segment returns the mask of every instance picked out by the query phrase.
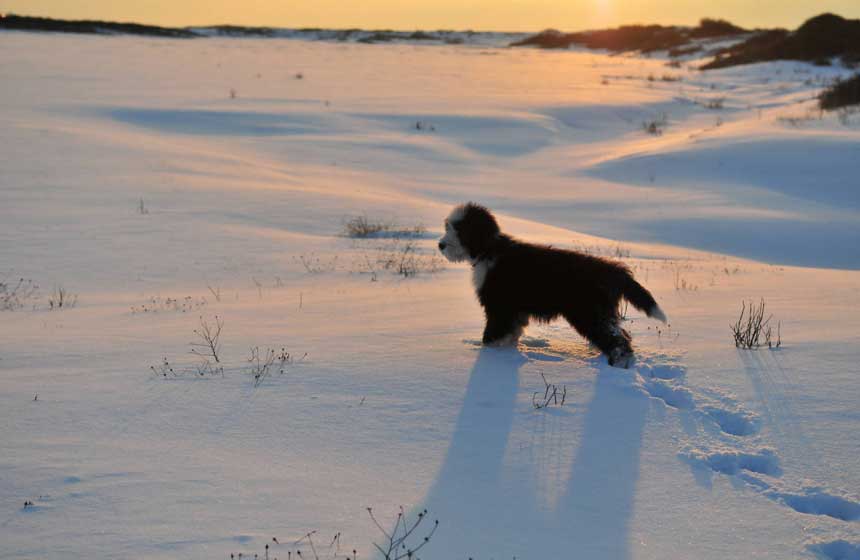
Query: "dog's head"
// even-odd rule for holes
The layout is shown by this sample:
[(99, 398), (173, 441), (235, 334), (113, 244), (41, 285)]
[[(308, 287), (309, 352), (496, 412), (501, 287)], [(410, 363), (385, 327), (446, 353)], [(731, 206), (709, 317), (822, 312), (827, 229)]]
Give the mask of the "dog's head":
[(470, 202), (454, 208), (445, 221), (445, 235), (439, 240), (439, 248), (442, 253), (449, 261), (456, 262), (467, 260), (475, 261), (488, 252), (492, 245), (499, 238), (500, 230), (494, 216), (484, 207)]

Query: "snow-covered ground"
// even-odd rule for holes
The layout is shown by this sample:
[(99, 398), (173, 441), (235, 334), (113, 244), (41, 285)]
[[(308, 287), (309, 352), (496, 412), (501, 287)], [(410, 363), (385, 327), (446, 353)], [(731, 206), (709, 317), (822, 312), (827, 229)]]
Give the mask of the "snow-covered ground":
[[(838, 70), (781, 62), (706, 73), (665, 66), (664, 59), (460, 46), (366, 45), (277, 40), (177, 40), (0, 33), (0, 280), (33, 279), (41, 288), (18, 309), (0, 312), (0, 558), (226, 558), (233, 554), (285, 557), (372, 557), (385, 539), (365, 508), (390, 532), (400, 505), (412, 520), (425, 507), (430, 512), (409, 541), (415, 547), (438, 518), (439, 527), (419, 556), (426, 559), (589, 559), (860, 558), (860, 274), (860, 115), (818, 115), (812, 97)], [(615, 369), (564, 325), (531, 326), (518, 349), (480, 349), (482, 319), (466, 267), (441, 262), (433, 248), (451, 204), (479, 200), (496, 211), (504, 229), (522, 237), (623, 259), (671, 317), (669, 328), (630, 312), (639, 361), (632, 370)], [(781, 349), (736, 350), (729, 331), (744, 301), (763, 299), (781, 326)], [(356, 240), (343, 236), (346, 220), (359, 215), (426, 231)], [(223, 324), (219, 362), (199, 376), (202, 360), (190, 353), (202, 322)], [(251, 347), (288, 351), (293, 359), (254, 383)], [(545, 392), (542, 376), (567, 392), (565, 405), (535, 410), (532, 395)], [(78, 299), (75, 306), (49, 309), (59, 287)], [(401, 263), (418, 275), (397, 275)], [(644, 132), (649, 121), (663, 134)]]

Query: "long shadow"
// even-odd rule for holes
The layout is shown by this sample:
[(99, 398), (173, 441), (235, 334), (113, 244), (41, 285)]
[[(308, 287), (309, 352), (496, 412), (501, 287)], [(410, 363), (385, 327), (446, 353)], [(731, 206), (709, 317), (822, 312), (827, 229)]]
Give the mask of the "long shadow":
[(615, 376), (632, 374), (600, 364), (593, 397), (588, 404), (582, 433), (565, 493), (561, 499), (553, 521), (566, 546), (574, 547), (576, 558), (608, 560), (625, 560), (631, 557), (629, 542), (630, 523), (633, 514), (643, 430), (649, 407), (649, 400), (642, 395), (619, 387), (612, 381)]
[(526, 360), (517, 350), (482, 348), (471, 372), (462, 407), (445, 460), (424, 503), (433, 517), (440, 519), (440, 531), (427, 551), (430, 558), (483, 558), (498, 546), (497, 535), (502, 531), (521, 531), (507, 513), (516, 508), (510, 502), (512, 498), (502, 479), (502, 467), (513, 418), (518, 386), (518, 370)]
[[(561, 550), (570, 551), (577, 558), (608, 560), (628, 560), (631, 556), (629, 544), (630, 525), (633, 514), (643, 430), (649, 407), (649, 399), (629, 386), (634, 374), (599, 364), (593, 397), (588, 404), (579, 438), (579, 444), (568, 478), (559, 482), (561, 495), (553, 508), (548, 509), (536, 492), (533, 476), (543, 476), (539, 468), (514, 450), (507, 449), (515, 413), (519, 372), (527, 358), (513, 350), (482, 349), (472, 370), (461, 410), (445, 460), (424, 503), (433, 517), (440, 520), (439, 532), (423, 556), (429, 559), (466, 558), (555, 557)], [(560, 416), (548, 424), (563, 431), (550, 437), (576, 437), (575, 431), (565, 436), (563, 427), (572, 416)], [(535, 454), (553, 453), (540, 445)], [(513, 463), (505, 468), (506, 451)]]

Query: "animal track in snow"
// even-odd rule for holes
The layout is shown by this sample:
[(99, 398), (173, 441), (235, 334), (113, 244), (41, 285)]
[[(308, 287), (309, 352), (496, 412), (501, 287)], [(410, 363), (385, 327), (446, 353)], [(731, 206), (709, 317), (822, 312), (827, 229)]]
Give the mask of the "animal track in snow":
[(671, 363), (658, 363), (667, 356), (643, 356), (632, 370), (613, 370), (613, 383), (623, 389), (632, 389), (664, 403), (670, 407), (692, 413), (702, 421), (714, 422), (722, 432), (735, 436), (748, 436), (758, 433), (760, 428), (760, 420), (758, 415), (740, 407), (729, 397), (706, 391), (695, 392), (682, 384), (687, 370), (682, 366)]
[(799, 494), (783, 493), (774, 491), (768, 492), (768, 496), (785, 504), (800, 513), (825, 516), (844, 521), (860, 521), (860, 503), (843, 497), (830, 494), (819, 488), (810, 488)]
[(656, 378), (666, 380), (678, 379), (684, 376), (685, 370), (683, 367), (669, 364), (654, 364), (646, 363), (638, 366), (639, 373), (645, 378)]
[[(779, 478), (782, 474), (781, 461), (777, 451), (767, 446), (752, 450), (740, 449), (742, 440), (722, 438), (727, 445), (703, 448), (692, 445), (678, 455), (691, 464), (707, 468), (716, 473), (736, 477), (771, 500), (789, 507), (799, 513), (824, 516), (847, 522), (860, 522), (860, 502), (848, 497), (832, 494), (819, 487), (804, 488), (799, 491), (787, 490)], [(729, 396), (706, 390), (693, 391), (682, 384), (685, 372), (683, 367), (653, 363), (650, 357), (637, 364), (638, 372), (616, 375), (618, 385), (633, 388), (672, 407), (691, 415), (704, 425), (715, 424), (723, 434), (745, 438), (760, 433), (762, 421), (758, 414), (745, 410)], [(807, 545), (807, 549), (824, 560), (860, 560), (860, 545), (843, 540), (834, 540)]]
[(776, 477), (781, 476), (782, 472), (779, 463), (779, 457), (773, 449), (767, 448), (760, 449), (756, 452), (746, 452), (725, 448), (709, 452), (693, 448), (680, 454), (692, 463), (706, 466), (716, 472), (729, 475), (736, 475), (745, 471)]
[(807, 549), (814, 553), (820, 558), (827, 560), (860, 560), (860, 544), (856, 543), (851, 543), (844, 540), (834, 540), (836, 541), (822, 542), (808, 545)]
[(739, 410), (731, 410), (717, 406), (709, 405), (702, 408), (702, 412), (717, 424), (723, 432), (737, 436), (747, 436), (752, 435), (758, 432), (760, 422), (758, 416), (750, 412)]
[(661, 400), (671, 407), (684, 410), (691, 410), (695, 408), (695, 402), (692, 392), (687, 388), (674, 385), (655, 379), (648, 379), (643, 382), (642, 386), (650, 396)]

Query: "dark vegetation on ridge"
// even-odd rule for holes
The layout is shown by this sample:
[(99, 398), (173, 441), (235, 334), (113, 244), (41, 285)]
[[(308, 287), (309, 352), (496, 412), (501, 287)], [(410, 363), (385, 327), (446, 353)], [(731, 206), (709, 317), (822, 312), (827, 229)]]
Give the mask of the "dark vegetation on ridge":
[(514, 43), (510, 46), (534, 46), (542, 48), (568, 48), (572, 45), (593, 49), (604, 49), (614, 52), (638, 51), (644, 53), (663, 51), (674, 57), (695, 53), (706, 49), (708, 39), (737, 39), (736, 44), (709, 52), (716, 58), (703, 66), (704, 70), (775, 60), (796, 60), (829, 65), (832, 58), (840, 57), (845, 64), (860, 63), (860, 20), (849, 20), (837, 15), (827, 13), (809, 19), (793, 32), (784, 29), (746, 30), (723, 20), (702, 19), (698, 27), (686, 27), (651, 25), (632, 25), (611, 29), (570, 33), (548, 30)]
[(186, 29), (170, 28), (132, 23), (124, 23), (87, 20), (80, 20), (74, 21), (37, 17), (19, 16), (10, 14), (4, 16), (0, 15), (0, 29), (9, 29), (31, 31), (38, 31), (97, 34), (127, 34), (153, 36), (181, 38), (195, 37), (196, 34)]
[(302, 28), (298, 29), (289, 29), (273, 27), (253, 27), (230, 25), (222, 25), (176, 28), (128, 23), (88, 20), (64, 20), (40, 17), (33, 17), (10, 14), (4, 16), (0, 13), (0, 29), (90, 34), (127, 34), (175, 38), (229, 37), (266, 38), (291, 38), (334, 41), (353, 41), (363, 43), (375, 43), (397, 41), (430, 41), (451, 44), (463, 43), (463, 37), (475, 34), (469, 31), (462, 32), (438, 30), (430, 32), (418, 31)]
[(819, 96), (819, 105), (822, 110), (833, 110), (854, 105), (860, 105), (860, 72), (852, 77), (838, 81), (823, 91)]
[(771, 30), (760, 33), (741, 43), (719, 51), (715, 59), (702, 68), (708, 69), (775, 60), (798, 60), (827, 65), (833, 57), (841, 57), (843, 62), (850, 63), (860, 62), (860, 19), (849, 20), (837, 15), (827, 13), (811, 18), (793, 32), (782, 30)]
[(663, 50), (671, 51), (674, 49), (685, 50), (678, 55), (688, 54), (701, 49), (692, 42), (699, 39), (709, 39), (738, 36), (749, 32), (724, 20), (704, 18), (695, 28), (675, 26), (647, 25), (629, 25), (611, 29), (570, 33), (565, 33), (555, 30), (548, 30), (514, 43), (510, 46), (536, 46), (542, 48), (568, 48), (572, 45), (593, 49), (606, 49), (614, 52), (635, 51), (646, 53)]

